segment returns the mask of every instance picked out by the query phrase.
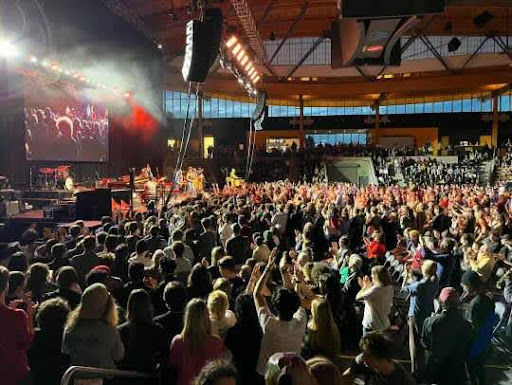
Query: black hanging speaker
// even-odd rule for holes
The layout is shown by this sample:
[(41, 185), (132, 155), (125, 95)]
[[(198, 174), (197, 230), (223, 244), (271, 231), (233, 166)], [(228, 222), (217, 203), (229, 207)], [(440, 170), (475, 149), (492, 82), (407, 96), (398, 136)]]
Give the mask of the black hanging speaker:
[(255, 121), (259, 119), (264, 112), (266, 105), (267, 98), (267, 94), (265, 90), (260, 90), (257, 95), (257, 99), (256, 106), (255, 110), (253, 111), (252, 118)]
[(205, 11), (203, 21), (195, 20), (189, 21), (186, 26), (186, 42), (185, 53), (182, 70), (184, 81), (205, 82), (210, 68), (218, 55), (222, 32), (222, 14), (220, 9), (213, 8)]
[(112, 214), (111, 189), (95, 189), (90, 191), (83, 191), (76, 194), (77, 199), (76, 202), (76, 220), (99, 220), (104, 216), (111, 216)]

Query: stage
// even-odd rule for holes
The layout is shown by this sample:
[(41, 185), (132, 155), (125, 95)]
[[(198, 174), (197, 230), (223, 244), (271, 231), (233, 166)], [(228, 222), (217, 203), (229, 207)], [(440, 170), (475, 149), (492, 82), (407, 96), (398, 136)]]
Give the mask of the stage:
[[(33, 228), (40, 234), (44, 228), (52, 230), (61, 227), (69, 228), (76, 222), (75, 220), (69, 221), (59, 221), (52, 218), (45, 218), (44, 213), (42, 209), (38, 209), (34, 210), (31, 210), (4, 218), (1, 219), (0, 236), (0, 242), (3, 243), (17, 241), (22, 233), (29, 228)], [(85, 227), (94, 230), (101, 226), (101, 220), (86, 220), (84, 223)]]

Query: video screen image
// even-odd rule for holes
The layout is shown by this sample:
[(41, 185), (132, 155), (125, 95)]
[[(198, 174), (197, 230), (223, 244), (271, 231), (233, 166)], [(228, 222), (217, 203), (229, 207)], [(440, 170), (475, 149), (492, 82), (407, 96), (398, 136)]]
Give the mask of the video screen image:
[(25, 96), (25, 144), (27, 160), (36, 161), (101, 162), (108, 160), (108, 144), (109, 130), (108, 109), (74, 92), (64, 90), (55, 85), (44, 85), (33, 81), (26, 85)]

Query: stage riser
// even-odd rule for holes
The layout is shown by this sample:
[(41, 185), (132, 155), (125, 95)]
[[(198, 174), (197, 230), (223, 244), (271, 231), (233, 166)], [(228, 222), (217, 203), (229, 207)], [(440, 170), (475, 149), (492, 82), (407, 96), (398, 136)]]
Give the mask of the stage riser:
[(52, 199), (56, 200), (69, 199), (74, 195), (70, 192), (62, 190), (50, 191), (51, 190), (45, 191), (28, 190), (23, 192), (21, 197), (25, 200), (30, 199)]
[(31, 206), (35, 209), (41, 209), (46, 206), (50, 206), (58, 203), (57, 199), (36, 198), (25, 198), (24, 197), (23, 202)]

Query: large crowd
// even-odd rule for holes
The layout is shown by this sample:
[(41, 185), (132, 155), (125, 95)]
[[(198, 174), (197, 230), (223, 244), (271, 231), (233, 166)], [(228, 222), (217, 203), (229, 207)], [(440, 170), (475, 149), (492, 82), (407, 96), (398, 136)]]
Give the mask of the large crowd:
[(73, 108), (67, 107), (61, 112), (54, 108), (49, 107), (41, 108), (25, 108), (25, 144), (27, 159), (32, 160), (92, 161), (104, 161), (108, 159), (108, 111), (101, 107), (90, 105), (78, 105)]
[[(7, 248), (0, 267), (0, 374), (1, 384), (57, 384), (69, 365), (128, 370), (152, 374), (166, 384), (238, 384), (351, 384), (361, 377), (369, 384), (485, 384), (485, 366), (498, 318), (495, 311), (495, 301), (512, 302), (512, 278), (509, 274), (512, 254), (512, 214), (509, 193), (498, 188), (451, 184), (426, 187), (360, 187), (348, 184), (270, 182), (253, 184), (174, 202), (158, 211), (151, 203), (147, 212), (125, 217), (103, 218), (100, 229), (87, 229), (82, 222), (39, 235), (32, 227)], [(392, 340), (401, 326), (409, 331), (410, 366), (397, 362)], [(113, 381), (80, 374), (74, 383), (89, 384)], [(395, 317), (398, 300), (408, 301), (406, 320)], [(340, 359), (341, 352), (356, 356), (352, 363)]]

